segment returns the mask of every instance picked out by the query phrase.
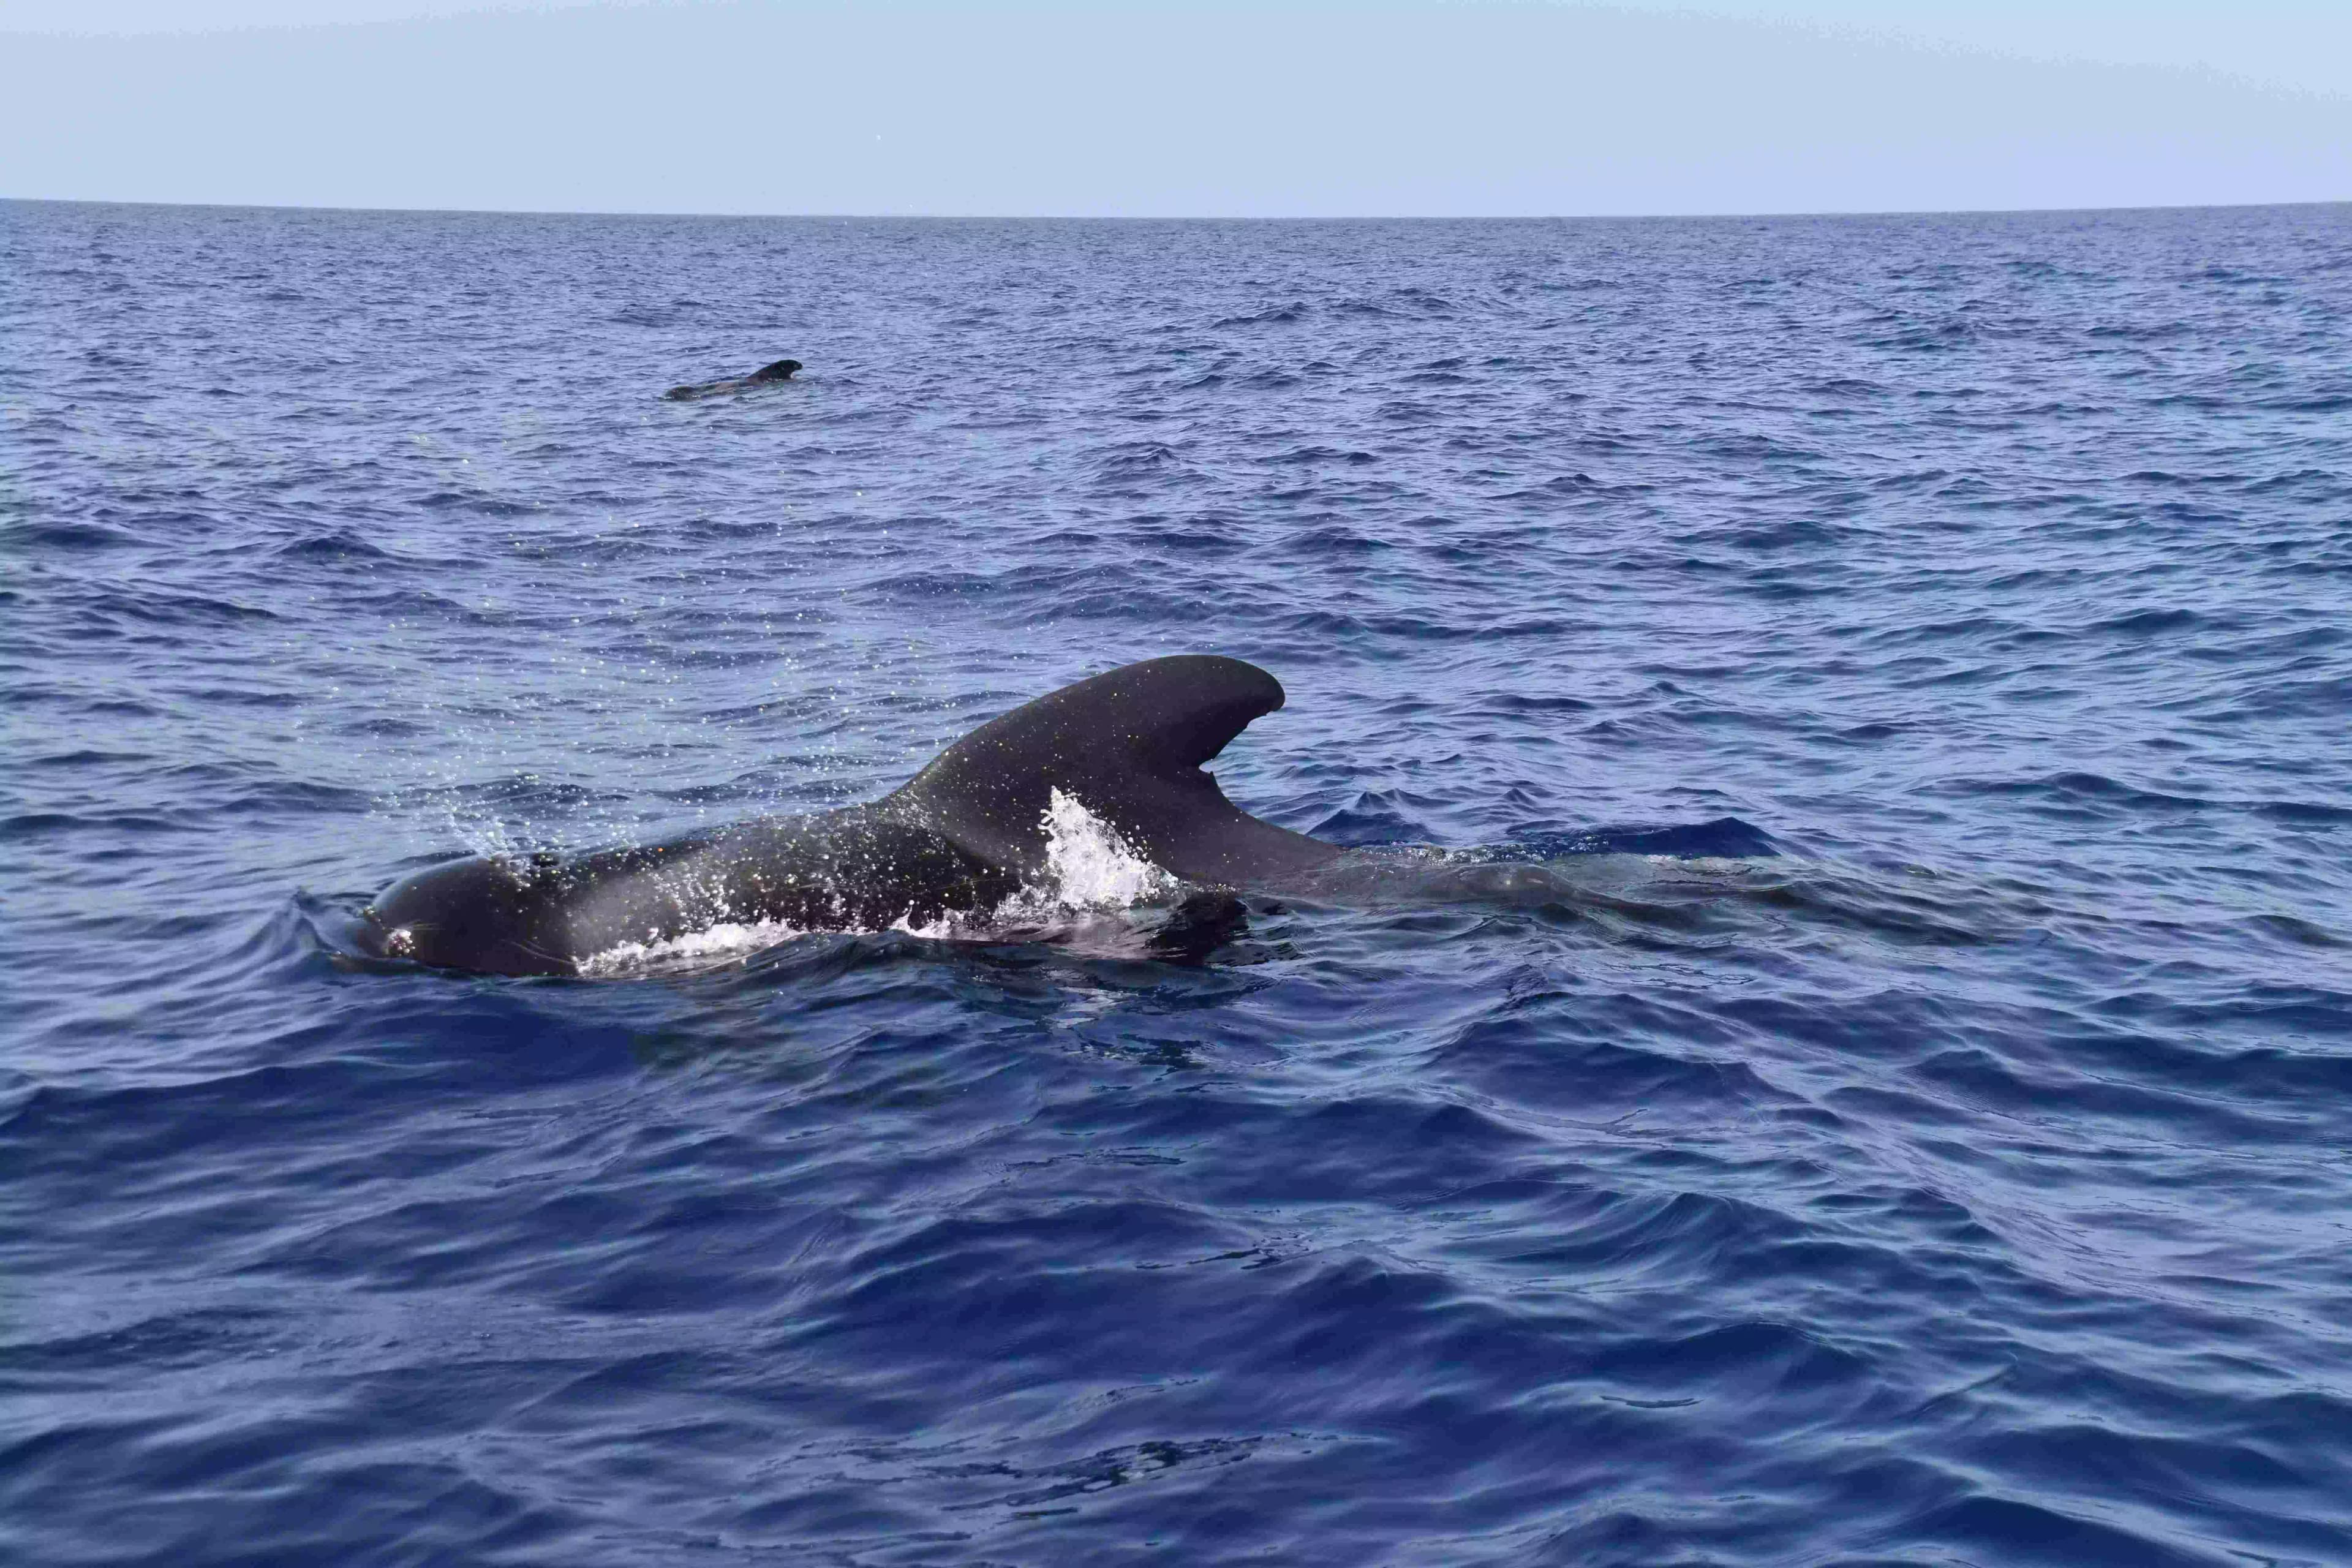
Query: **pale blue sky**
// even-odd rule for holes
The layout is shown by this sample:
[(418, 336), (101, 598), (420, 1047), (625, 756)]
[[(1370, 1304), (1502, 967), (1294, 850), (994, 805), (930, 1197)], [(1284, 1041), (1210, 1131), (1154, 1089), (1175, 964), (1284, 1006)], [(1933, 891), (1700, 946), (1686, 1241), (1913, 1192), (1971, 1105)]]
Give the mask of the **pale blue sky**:
[(697, 212), (1181, 215), (1569, 214), (1918, 210), (2352, 199), (2352, 0), (2242, 0), (2232, 5), (2072, 0), (1865, 5), (1853, 0), (1707, 0), (1597, 6), (1535, 0), (1289, 0), (963, 5), (934, 0), (0, 0), (0, 195), (342, 205)]

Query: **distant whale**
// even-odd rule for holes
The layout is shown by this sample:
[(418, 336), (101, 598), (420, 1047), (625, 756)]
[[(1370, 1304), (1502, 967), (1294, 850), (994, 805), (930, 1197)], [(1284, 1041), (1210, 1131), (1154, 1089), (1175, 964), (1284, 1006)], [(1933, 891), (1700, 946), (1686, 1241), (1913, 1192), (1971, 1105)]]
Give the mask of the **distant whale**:
[(1048, 808), (1056, 791), (1079, 803), (1146, 859), (1190, 882), (1236, 888), (1322, 866), (1340, 854), (1339, 847), (1256, 819), (1232, 805), (1202, 766), (1254, 720), (1284, 705), (1282, 686), (1266, 671), (1229, 658), (1191, 654), (1135, 663), (1068, 686), (990, 721), (947, 749), (902, 788), (871, 804), (818, 815), (761, 818), (643, 847), (612, 848), (572, 858), (469, 858), (426, 869), (392, 887), (365, 911), (359, 942), (372, 955), (499, 975), (573, 974), (588, 958), (637, 942), (649, 945), (728, 923), (782, 922), (803, 929), (872, 929), (993, 910), (1046, 871)]
[(741, 377), (700, 384), (674, 386), (662, 395), (667, 400), (691, 400), (706, 396), (742, 390), (757, 385), (789, 381), (794, 373), (803, 368), (801, 362), (788, 358), (775, 362)]

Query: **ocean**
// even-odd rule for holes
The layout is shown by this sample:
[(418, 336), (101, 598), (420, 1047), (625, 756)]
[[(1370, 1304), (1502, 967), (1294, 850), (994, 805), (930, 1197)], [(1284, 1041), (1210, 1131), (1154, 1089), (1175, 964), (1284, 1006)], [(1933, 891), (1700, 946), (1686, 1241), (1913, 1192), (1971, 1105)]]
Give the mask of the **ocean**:
[[(29, 1564), (2315, 1564), (2352, 1563), (2352, 206), (1768, 219), (1234, 223), (532, 216), (0, 203), (0, 1556)], [(582, 849), (878, 796), (982, 720), (1116, 664), (1182, 651), (1247, 658), (1287, 690), (1214, 764), (1234, 802), (1381, 865), (1524, 865), (1544, 890), (1507, 900), (1410, 878), (1329, 902), (1243, 889), (1241, 913), (1187, 947), (1142, 941), (1166, 910), (1101, 901), (1043, 937), (806, 931), (575, 978), (487, 979), (353, 957), (358, 911), (395, 879), (457, 854)], [(796, 381), (690, 403), (658, 395), (791, 355)]]

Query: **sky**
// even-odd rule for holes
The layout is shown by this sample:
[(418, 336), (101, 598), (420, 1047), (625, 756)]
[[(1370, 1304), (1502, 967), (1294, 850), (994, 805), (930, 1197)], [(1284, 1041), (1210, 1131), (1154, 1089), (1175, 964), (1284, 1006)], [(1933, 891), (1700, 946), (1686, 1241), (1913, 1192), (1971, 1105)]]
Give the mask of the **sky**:
[(988, 5), (923, 0), (0, 0), (0, 196), (308, 205), (646, 212), (1117, 216), (1546, 216), (2011, 209), (2352, 200), (2352, 0), (2141, 1), (1618, 0), (1009, 0)]

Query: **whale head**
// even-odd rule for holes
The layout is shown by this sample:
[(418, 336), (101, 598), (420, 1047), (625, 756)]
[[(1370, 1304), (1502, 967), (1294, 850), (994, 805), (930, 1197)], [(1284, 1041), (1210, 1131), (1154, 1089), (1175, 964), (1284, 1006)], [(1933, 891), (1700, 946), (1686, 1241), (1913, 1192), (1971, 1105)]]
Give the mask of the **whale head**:
[(541, 856), (527, 860), (478, 857), (431, 868), (395, 884), (363, 911), (358, 943), (370, 956), (513, 975), (572, 973), (575, 963), (562, 954), (562, 912), (555, 900), (554, 857)]

